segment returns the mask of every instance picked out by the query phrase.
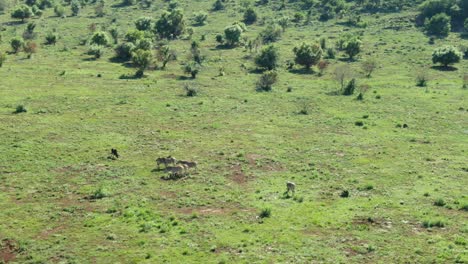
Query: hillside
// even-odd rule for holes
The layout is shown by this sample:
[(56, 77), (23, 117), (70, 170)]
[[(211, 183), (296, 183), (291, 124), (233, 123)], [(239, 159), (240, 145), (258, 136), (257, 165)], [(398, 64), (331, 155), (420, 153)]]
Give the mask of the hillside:
[[(466, 20), (468, 5), (464, 0), (389, 1), (292, 0), (288, 1), (208, 0), (150, 1), (10, 1), (0, 0), (0, 107), (0, 263), (467, 263), (468, 158), (468, 73)], [(171, 176), (155, 159), (169, 156), (198, 163), (196, 167)], [(434, 50), (449, 46), (451, 59), (461, 57), (444, 65), (443, 57), (433, 63)], [(287, 180), (295, 184), (295, 193), (285, 193)], [(433, 4), (437, 10), (446, 10), (447, 15), (431, 14)], [(118, 149), (119, 157), (111, 155), (111, 148)], [(294, 50), (307, 54), (296, 59)], [(24, 9), (12, 17), (19, 6)]]

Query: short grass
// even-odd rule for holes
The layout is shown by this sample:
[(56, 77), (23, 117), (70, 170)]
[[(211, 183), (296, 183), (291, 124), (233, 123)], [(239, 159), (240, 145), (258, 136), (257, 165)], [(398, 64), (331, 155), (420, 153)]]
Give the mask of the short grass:
[[(231, 5), (224, 11), (210, 13), (207, 26), (194, 27), (196, 41), (206, 34), (206, 40), (200, 42), (207, 61), (196, 80), (185, 80), (181, 65), (188, 54), (191, 40), (175, 40), (169, 45), (178, 51), (179, 60), (170, 63), (165, 71), (147, 71), (142, 79), (118, 79), (122, 75), (135, 73), (135, 69), (110, 61), (114, 51), (109, 48), (102, 59), (92, 60), (80, 42), (90, 37), (89, 24), (108, 28), (113, 17), (122, 33), (133, 27), (133, 21), (143, 15), (157, 17), (167, 4), (157, 0), (150, 11), (134, 7), (108, 7), (106, 17), (95, 19), (92, 7), (86, 7), (78, 17), (56, 18), (48, 9), (41, 19), (36, 19), (39, 44), (47, 33), (55, 29), (62, 36), (56, 46), (40, 45), (38, 52), (29, 60), (24, 53), (10, 54), (0, 72), (0, 260), (22, 263), (440, 263), (468, 262), (466, 242), (468, 231), (466, 206), (468, 126), (467, 90), (462, 90), (462, 76), (468, 69), (468, 62), (464, 59), (452, 72), (430, 67), (430, 55), (434, 48), (445, 44), (462, 45), (467, 43), (456, 32), (430, 46), (428, 39), (410, 20), (417, 14), (410, 10), (397, 14), (367, 15), (369, 27), (365, 29), (348, 28), (335, 19), (326, 23), (315, 21), (306, 26), (291, 25), (277, 44), (282, 55), (279, 79), (272, 92), (259, 93), (254, 90), (258, 77), (249, 52), (240, 47), (233, 49), (216, 49), (215, 35), (242, 16), (241, 7)], [(348, 63), (341, 53), (322, 76), (286, 71), (285, 62), (292, 59), (292, 47), (300, 42), (327, 38), (330, 46), (344, 32), (363, 35), (364, 49), (357, 61)], [(156, 158), (169, 155), (199, 162), (199, 168), (188, 177), (177, 181), (162, 181), (163, 171), (154, 171)], [(331, 95), (338, 85), (333, 76), (334, 67), (349, 64), (359, 85), (371, 86), (361, 102), (351, 97)], [(0, 50), (7, 51), (10, 37), (20, 36), (26, 25), (14, 23), (7, 13), (0, 16), (4, 28)], [(249, 27), (246, 37), (255, 37), (272, 18), (294, 13), (290, 10), (272, 12), (269, 6), (258, 8), (262, 21)], [(212, 1), (180, 1), (187, 17), (198, 11), (211, 9)], [(371, 78), (365, 78), (359, 63), (369, 58), (377, 59), (379, 66)], [(426, 88), (415, 87), (418, 71), (428, 71), (429, 83)], [(197, 97), (185, 97), (183, 87), (186, 82), (195, 83), (199, 91)], [(284, 195), (287, 180), (297, 184), (295, 196)], [(110, 148), (117, 148), (122, 156), (116, 160), (108, 159)], [(309, 106), (308, 115), (298, 114), (305, 101)], [(28, 112), (14, 114), (17, 105), (23, 105)], [(443, 199), (445, 206), (434, 206), (437, 199)], [(224, 67), (226, 76), (218, 76), (219, 67)], [(350, 197), (339, 197), (346, 189)], [(266, 209), (270, 214), (259, 217)]]

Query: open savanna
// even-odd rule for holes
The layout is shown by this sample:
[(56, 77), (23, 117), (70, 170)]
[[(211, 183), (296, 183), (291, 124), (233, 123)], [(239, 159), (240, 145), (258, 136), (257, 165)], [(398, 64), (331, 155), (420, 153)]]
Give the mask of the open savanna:
[[(81, 44), (92, 35), (88, 25), (96, 23), (98, 30), (116, 26), (123, 34), (134, 27), (134, 21), (143, 15), (158, 18), (168, 3), (157, 0), (150, 9), (118, 6), (118, 2), (107, 2), (106, 16), (96, 19), (93, 6), (85, 6), (78, 17), (58, 18), (48, 8), (41, 18), (28, 19), (36, 23), (38, 50), (29, 60), (25, 53), (9, 54), (0, 72), (0, 262), (19, 263), (467, 263), (468, 113), (467, 89), (462, 89), (463, 76), (468, 70), (468, 61), (464, 59), (450, 70), (432, 67), (431, 55), (434, 48), (446, 45), (463, 45), (467, 42), (456, 32), (429, 45), (429, 38), (414, 25), (415, 10), (362, 16), (368, 23), (368, 28), (351, 28), (337, 19), (290, 26), (276, 44), (281, 55), (278, 81), (271, 92), (257, 92), (254, 87), (260, 75), (253, 62), (254, 54), (241, 47), (227, 49), (218, 47), (214, 37), (227, 26), (242, 19), (242, 7), (231, 2), (223, 11), (210, 12), (213, 1), (179, 1), (189, 25), (194, 12), (209, 11), (207, 25), (194, 27), (192, 39), (183, 38), (168, 43), (178, 53), (178, 60), (170, 62), (165, 70), (147, 70), (143, 79), (120, 78), (133, 75), (135, 68), (113, 60), (113, 48), (107, 48), (102, 58), (96, 60), (86, 54), (88, 47)], [(330, 46), (345, 32), (362, 36), (363, 50), (355, 61), (348, 61), (342, 52), (322, 74), (286, 69), (286, 61), (294, 58), (293, 47), (303, 41), (312, 42), (324, 37)], [(164, 172), (156, 169), (155, 158), (169, 156), (198, 162), (198, 168), (181, 180), (163, 180)], [(347, 63), (359, 86), (371, 87), (360, 102), (353, 96), (333, 95), (339, 86), (334, 77), (334, 68)], [(244, 35), (253, 39), (274, 18), (295, 14), (291, 8), (273, 12), (271, 5), (256, 7), (261, 21), (249, 26)], [(188, 56), (192, 40), (198, 41), (206, 59), (196, 79), (192, 80), (180, 69)], [(0, 16), (2, 40), (0, 51), (10, 51), (9, 40), (22, 34), (27, 24), (13, 20), (8, 12)], [(377, 60), (378, 67), (369, 79), (359, 65), (370, 58)], [(56, 45), (43, 45), (45, 35), (55, 29), (60, 37)], [(422, 71), (430, 78), (427, 87), (417, 87), (415, 78)], [(297, 191), (293, 197), (284, 195), (287, 180), (295, 182)], [(198, 87), (198, 96), (187, 97), (183, 88), (186, 84)], [(110, 148), (117, 148), (122, 157), (116, 160), (108, 159)], [(19, 104), (27, 108), (27, 113), (13, 113)], [(427, 228), (427, 223), (442, 222), (444, 227)], [(271, 210), (270, 217), (259, 218), (261, 211)], [(103, 199), (91, 199), (95, 193), (104, 195)], [(443, 206), (433, 205), (438, 200), (443, 200)], [(224, 68), (225, 75), (220, 77), (219, 68)], [(349, 192), (349, 197), (341, 197), (344, 190)], [(306, 107), (308, 114), (299, 114)]]

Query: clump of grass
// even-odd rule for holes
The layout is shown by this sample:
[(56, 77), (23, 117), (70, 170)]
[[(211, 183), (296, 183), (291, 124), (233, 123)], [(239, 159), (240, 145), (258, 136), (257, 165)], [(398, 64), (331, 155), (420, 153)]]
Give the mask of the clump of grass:
[(17, 114), (22, 113), (26, 113), (27, 111), (27, 110), (24, 105), (18, 105), (13, 113)]
[(90, 198), (93, 199), (102, 199), (109, 196), (110, 195), (108, 191), (104, 188), (102, 187), (100, 187), (94, 191), (91, 195)]
[(259, 215), (260, 218), (269, 218), (271, 215), (271, 208), (265, 208), (263, 209), (262, 209)]
[(349, 191), (347, 190), (343, 190), (340, 195), (340, 197), (344, 198), (348, 198), (350, 195)]
[(435, 206), (439, 206), (441, 207), (446, 205), (446, 202), (441, 198), (439, 198), (435, 200), (434, 203)]
[(357, 126), (364, 126), (364, 125), (363, 121), (356, 121), (355, 124)]
[(187, 84), (184, 85), (184, 89), (187, 97), (193, 97), (197, 96), (199, 92), (197, 87), (193, 85), (187, 83)]
[(418, 73), (416, 77), (416, 86), (421, 87), (426, 87), (428, 82), (428, 76), (426, 72), (424, 71), (422, 71)]
[(422, 224), (423, 227), (426, 228), (430, 228), (435, 227), (442, 228), (446, 226), (447, 225), (445, 221), (438, 219), (436, 220), (424, 220)]

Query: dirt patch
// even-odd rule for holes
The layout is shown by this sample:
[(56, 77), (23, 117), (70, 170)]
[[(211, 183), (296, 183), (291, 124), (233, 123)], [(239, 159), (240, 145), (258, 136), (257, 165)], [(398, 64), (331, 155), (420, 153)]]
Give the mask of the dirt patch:
[(197, 207), (199, 208), (182, 208), (177, 211), (183, 214), (189, 214), (210, 215), (228, 215), (239, 212), (252, 212), (255, 210), (251, 209), (247, 209), (233, 208), (229, 207), (223, 208), (202, 207)]
[(283, 171), (284, 169), (282, 165), (278, 162), (261, 155), (257, 154), (246, 154), (246, 159), (251, 167), (254, 167), (261, 170), (268, 171)]
[(42, 240), (46, 239), (52, 235), (57, 233), (64, 229), (65, 229), (65, 225), (61, 225), (54, 227), (50, 229), (46, 229), (41, 232), (37, 237), (37, 238)]
[(19, 251), (19, 247), (15, 241), (8, 239), (6, 239), (1, 242), (0, 247), (0, 262), (4, 263), (8, 263), (15, 260), (17, 255)]
[(230, 168), (232, 172), (231, 176), (231, 180), (238, 184), (244, 184), (247, 182), (247, 178), (245, 174), (243, 173), (241, 165), (237, 164), (238, 165), (234, 165)]
[(392, 222), (388, 220), (384, 219), (369, 217), (368, 218), (364, 217), (355, 217), (352, 222), (355, 225), (364, 225), (378, 227), (390, 229), (392, 228)]

